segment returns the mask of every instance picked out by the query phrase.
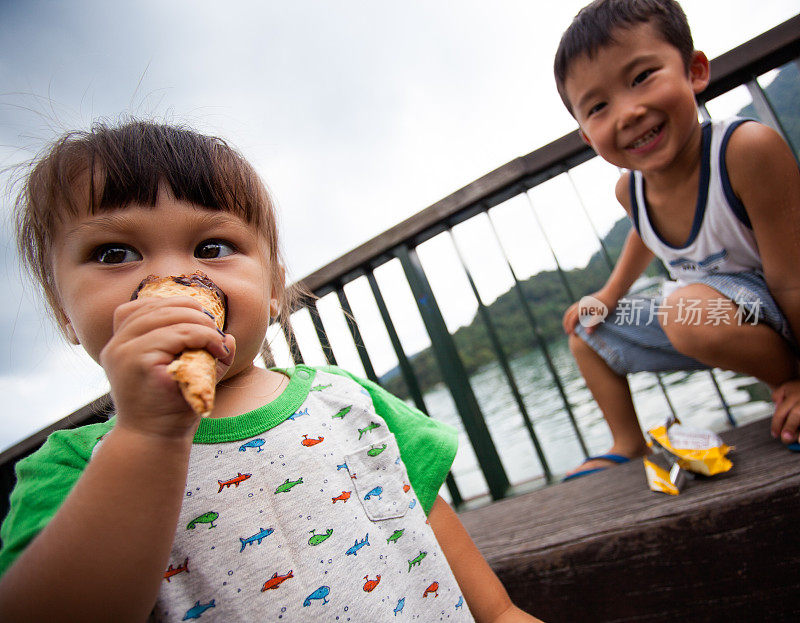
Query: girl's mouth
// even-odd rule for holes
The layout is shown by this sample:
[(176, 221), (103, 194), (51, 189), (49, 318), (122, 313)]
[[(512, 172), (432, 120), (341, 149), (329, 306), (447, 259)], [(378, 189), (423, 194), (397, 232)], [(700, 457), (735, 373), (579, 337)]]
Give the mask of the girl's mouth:
[(654, 146), (661, 134), (664, 127), (664, 122), (658, 125), (653, 127), (646, 133), (627, 145), (625, 149), (630, 151), (637, 152), (646, 151), (653, 146)]

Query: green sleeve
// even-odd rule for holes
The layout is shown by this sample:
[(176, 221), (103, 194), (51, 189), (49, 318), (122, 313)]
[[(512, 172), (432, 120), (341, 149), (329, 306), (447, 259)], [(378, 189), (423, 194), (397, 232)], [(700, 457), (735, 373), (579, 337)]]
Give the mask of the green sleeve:
[(4, 574), (28, 545), (53, 517), (81, 475), (99, 438), (111, 429), (113, 421), (89, 425), (77, 429), (57, 431), (50, 435), (41, 448), (15, 465), (16, 483), (10, 497), (10, 510), (0, 529), (2, 544), (0, 551), (0, 577)]
[(432, 419), (417, 409), (410, 406), (372, 381), (360, 378), (335, 366), (325, 366), (318, 369), (326, 372), (350, 378), (365, 388), (370, 395), (377, 413), (385, 420), (389, 429), (395, 436), (413, 488), (426, 514), (428, 514), (449, 471), (455, 457), (458, 443), (457, 431), (449, 425)]

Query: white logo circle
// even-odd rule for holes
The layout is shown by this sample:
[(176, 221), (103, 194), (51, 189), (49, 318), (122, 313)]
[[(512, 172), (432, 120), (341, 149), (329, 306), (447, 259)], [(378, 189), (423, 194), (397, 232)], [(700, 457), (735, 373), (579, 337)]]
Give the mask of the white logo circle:
[(608, 314), (608, 308), (602, 301), (592, 296), (584, 296), (578, 303), (578, 318), (580, 325), (586, 328), (593, 327), (603, 322)]

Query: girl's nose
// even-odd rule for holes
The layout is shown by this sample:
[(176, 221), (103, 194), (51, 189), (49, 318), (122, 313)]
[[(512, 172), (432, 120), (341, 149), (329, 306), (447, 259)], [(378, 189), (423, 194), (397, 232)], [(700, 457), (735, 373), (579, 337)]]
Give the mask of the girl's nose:
[(185, 274), (190, 274), (195, 271), (196, 267), (194, 262), (180, 254), (172, 254), (171, 253), (152, 257), (150, 262), (147, 263), (147, 269), (150, 274), (155, 274), (162, 277), (169, 276), (175, 276)]

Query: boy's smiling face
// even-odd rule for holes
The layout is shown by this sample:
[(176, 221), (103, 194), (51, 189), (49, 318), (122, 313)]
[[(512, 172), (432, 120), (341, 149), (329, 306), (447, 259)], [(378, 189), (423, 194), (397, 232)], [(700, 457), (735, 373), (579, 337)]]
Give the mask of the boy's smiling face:
[(267, 242), (254, 226), (227, 212), (208, 209), (175, 199), (168, 191), (161, 190), (155, 207), (134, 205), (97, 214), (68, 219), (57, 232), (52, 258), (55, 280), (68, 335), (75, 338), (95, 361), (113, 333), (113, 315), (118, 306), (129, 301), (132, 293), (143, 278), (151, 274), (162, 276), (188, 274), (198, 270), (203, 272), (226, 293), (228, 300), (227, 332), (236, 338), (235, 360), (226, 376), (230, 377), (248, 368), (259, 352), (271, 314), (274, 318), (282, 287), (282, 269), (275, 270), (270, 261)]
[(688, 71), (678, 49), (666, 41), (650, 23), (643, 23), (625, 29), (619, 28), (614, 34), (615, 42), (598, 50), (592, 59), (583, 54), (572, 62), (563, 85), (584, 138), (602, 158), (616, 166), (648, 172), (664, 172), (684, 156), (692, 157), (695, 138), (699, 150), (699, 126), (694, 96), (707, 86), (709, 75), (707, 58), (700, 52), (695, 52)]

